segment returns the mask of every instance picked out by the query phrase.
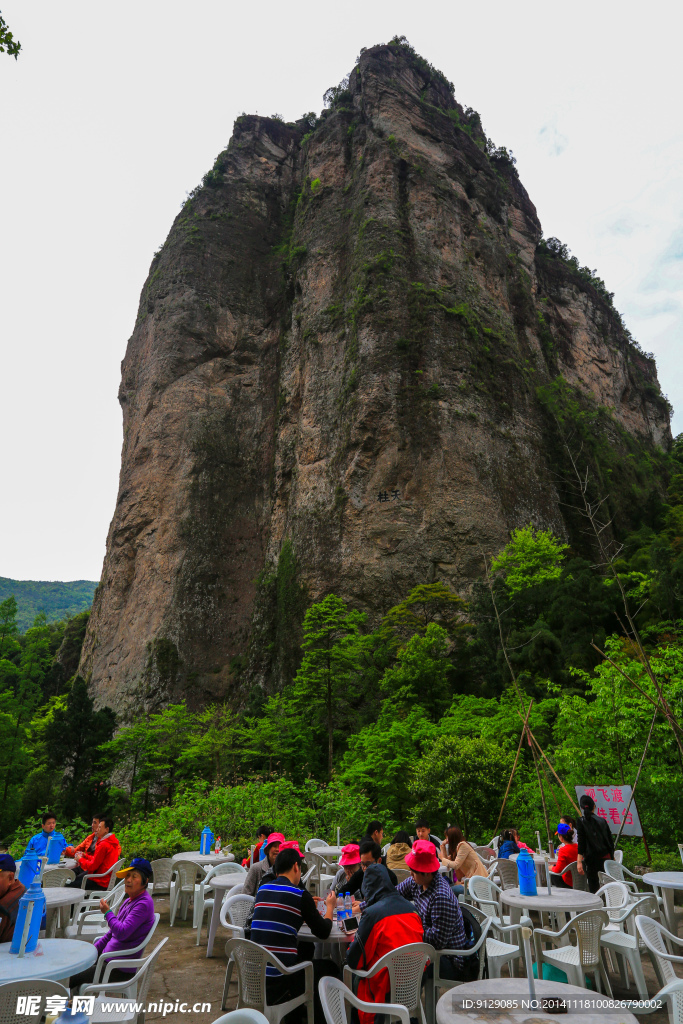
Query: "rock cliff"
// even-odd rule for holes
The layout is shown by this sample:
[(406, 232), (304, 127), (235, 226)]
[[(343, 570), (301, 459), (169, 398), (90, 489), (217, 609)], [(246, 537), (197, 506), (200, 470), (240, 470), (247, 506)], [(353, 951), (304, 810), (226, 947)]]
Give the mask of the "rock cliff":
[[(417, 583), (441, 579), (463, 594), (482, 570), (481, 551), (498, 551), (513, 528), (531, 521), (572, 540), (572, 526), (561, 500), (558, 431), (566, 427), (601, 443), (595, 471), (608, 481), (611, 468), (670, 445), (668, 408), (659, 391), (654, 363), (631, 342), (600, 283), (542, 240), (540, 223), (508, 153), (488, 144), (477, 114), (458, 105), (446, 80), (407, 46), (397, 43), (365, 50), (348, 80), (330, 92), (328, 110), (292, 124), (257, 116), (238, 117), (231, 141), (182, 210), (151, 266), (122, 368), (123, 449), (119, 493), (81, 662), (99, 702), (121, 708), (142, 688), (155, 702), (182, 695), (196, 703), (231, 692), (247, 678), (274, 685), (289, 672), (304, 603), (333, 591), (377, 617)], [(629, 524), (628, 467), (611, 490), (615, 513)]]

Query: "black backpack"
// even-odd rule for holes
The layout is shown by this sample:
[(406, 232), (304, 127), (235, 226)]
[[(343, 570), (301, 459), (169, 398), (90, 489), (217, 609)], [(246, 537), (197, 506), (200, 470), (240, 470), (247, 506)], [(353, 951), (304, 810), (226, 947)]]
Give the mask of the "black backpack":
[[(455, 967), (458, 975), (458, 979), (466, 982), (479, 980), (480, 957), (484, 956), (484, 966), (483, 977), (487, 977), (486, 951), (484, 946), (477, 955), (468, 956), (463, 958), (463, 964), (462, 968)], [(460, 905), (465, 932), (468, 943), (467, 948), (471, 948), (481, 939), (482, 929), (478, 920), (465, 903)]]

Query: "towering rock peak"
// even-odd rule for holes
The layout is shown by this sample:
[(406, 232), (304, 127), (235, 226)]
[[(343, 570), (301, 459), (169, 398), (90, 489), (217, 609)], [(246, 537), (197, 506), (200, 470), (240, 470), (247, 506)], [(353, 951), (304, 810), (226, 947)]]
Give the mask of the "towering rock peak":
[[(185, 696), (192, 703), (226, 695), (241, 701), (248, 685), (279, 686), (292, 676), (305, 603), (333, 591), (376, 618), (417, 583), (441, 579), (464, 595), (481, 570), (481, 551), (498, 551), (514, 528), (531, 521), (581, 544), (561, 493), (562, 438), (583, 438), (598, 477), (609, 485), (617, 528), (626, 529), (641, 493), (630, 488), (639, 458), (656, 467), (658, 450), (671, 444), (667, 405), (660, 393), (654, 363), (633, 344), (601, 282), (554, 241), (543, 242), (539, 220), (508, 152), (487, 141), (477, 114), (458, 105), (445, 78), (403, 43), (366, 49), (348, 79), (327, 93), (328, 110), (293, 123), (249, 115), (237, 119), (231, 141), (180, 212), (143, 288), (137, 321), (122, 366), (123, 449), (119, 494), (80, 666), (99, 701), (121, 706)], [(659, 487), (655, 470), (646, 486)]]

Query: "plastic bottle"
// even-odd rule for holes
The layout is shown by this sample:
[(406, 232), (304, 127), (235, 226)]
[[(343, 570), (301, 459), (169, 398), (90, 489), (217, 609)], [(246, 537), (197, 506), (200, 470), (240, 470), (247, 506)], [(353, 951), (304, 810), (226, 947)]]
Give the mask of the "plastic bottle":
[(353, 903), (352, 898), (349, 892), (346, 892), (344, 901), (345, 911), (345, 918), (349, 919), (353, 916), (352, 903)]
[(527, 850), (523, 848), (517, 858), (517, 863), (520, 895), (525, 896), (533, 896), (537, 895), (536, 872), (534, 860)]
[(35, 878), (20, 899), (17, 916), (10, 948), (10, 953), (19, 954), (22, 940), (27, 920), (29, 921), (28, 926), (26, 944), (24, 948), (25, 953), (34, 951), (38, 942), (39, 933), (43, 916), (45, 912), (46, 900), (38, 879)]
[(27, 889), (37, 877), (39, 877), (42, 859), (36, 852), (28, 852), (22, 856), (18, 875), (18, 879)]
[(215, 853), (216, 855), (220, 854), (221, 850), (221, 840), (220, 836), (216, 836), (215, 849)]
[(53, 865), (59, 863), (62, 846), (60, 839), (51, 834), (48, 839), (46, 850), (47, 864)]
[(340, 894), (337, 898), (335, 919), (339, 922), (343, 920), (345, 915), (344, 900)]
[(208, 826), (205, 826), (201, 833), (200, 842), (200, 854), (206, 855), (210, 853), (212, 842), (213, 844), (213, 834), (211, 830)]

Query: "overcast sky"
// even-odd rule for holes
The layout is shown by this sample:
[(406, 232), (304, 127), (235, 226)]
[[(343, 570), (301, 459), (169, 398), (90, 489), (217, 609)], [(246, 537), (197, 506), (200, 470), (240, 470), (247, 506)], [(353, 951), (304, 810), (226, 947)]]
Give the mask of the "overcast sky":
[[(681, 7), (669, 3), (577, 2), (386, 2), (348, 0), (338, 4), (233, 3), (226, 0), (120, 0), (116, 3), (64, 0), (2, 0), (2, 13), (23, 48), (17, 61), (0, 54), (0, 197), (2, 496), (0, 504), (0, 575), (23, 579), (98, 579), (117, 491), (122, 429), (117, 394), (120, 366), (152, 255), (164, 240), (181, 203), (229, 140), (234, 119), (242, 112), (281, 113), (288, 121), (322, 105), (322, 94), (350, 70), (360, 49), (402, 34), (454, 83), (457, 100), (478, 110), (488, 136), (512, 149), (546, 235), (556, 235), (604, 279), (635, 338), (657, 357), (661, 386), (676, 408), (683, 408), (683, 371), (679, 354), (683, 314), (683, 140), (680, 69)], [(673, 432), (683, 429), (679, 414)]]

